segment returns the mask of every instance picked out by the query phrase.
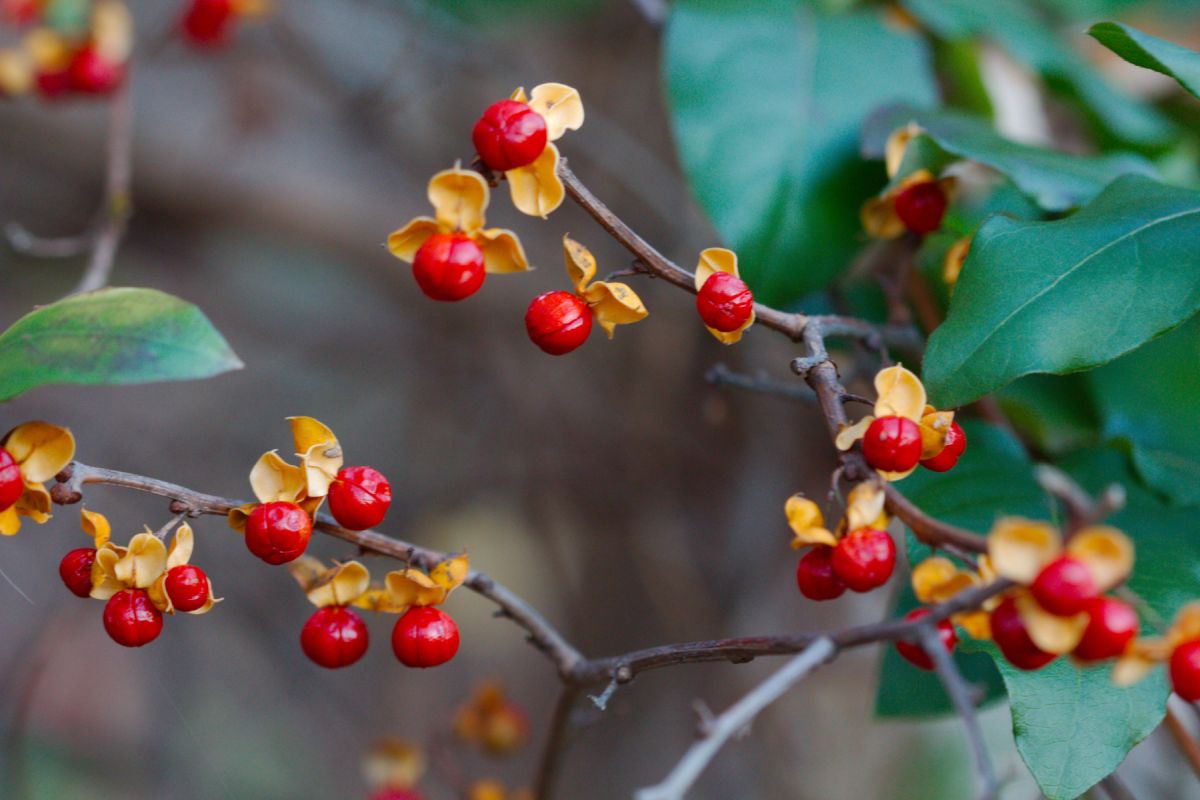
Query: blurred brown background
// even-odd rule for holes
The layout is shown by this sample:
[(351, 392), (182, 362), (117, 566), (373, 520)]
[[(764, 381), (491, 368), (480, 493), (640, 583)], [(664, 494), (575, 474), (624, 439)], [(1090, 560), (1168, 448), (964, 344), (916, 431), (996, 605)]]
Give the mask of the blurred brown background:
[[(469, 128), (482, 107), (516, 87), (554, 79), (580, 88), (589, 119), (562, 147), (581, 177), (663, 251), (686, 266), (717, 239), (688, 196), (675, 164), (659, 87), (657, 31), (628, 1), (549, 3), (552, 13), (497, 7), (486, 27), (465, 23), (440, 5), (390, 0), (281, 2), (277, 20), (247, 26), (228, 49), (198, 53), (165, 38), (180, 3), (133, 2), (143, 48), (134, 77), (136, 214), (119, 257), (114, 284), (158, 287), (200, 304), (247, 364), (245, 371), (204, 382), (126, 388), (37, 390), (7, 406), (4, 425), (41, 417), (72, 427), (82, 461), (160, 477), (220, 495), (247, 496), (247, 472), (261, 451), (289, 445), (285, 415), (314, 415), (337, 431), (352, 463), (375, 464), (391, 478), (396, 500), (383, 530), (440, 549), (469, 548), (473, 563), (533, 602), (589, 656), (677, 640), (806, 630), (874, 619), (886, 612), (885, 592), (818, 607), (796, 593), (781, 504), (796, 489), (821, 495), (832, 460), (827, 436), (803, 403), (708, 387), (702, 374), (716, 362), (784, 377), (793, 351), (776, 337), (751, 335), (743, 347), (725, 350), (698, 326), (688, 296), (634, 278), (652, 314), (647, 321), (555, 360), (530, 345), (521, 326), (525, 305), (537, 292), (565, 287), (559, 237), (568, 231), (595, 251), (603, 273), (627, 267), (628, 256), (569, 202), (547, 222), (517, 216), (500, 188), (489, 220), (518, 230), (537, 272), (491, 278), (478, 296), (452, 306), (428, 302), (382, 244), (388, 232), (426, 209), (427, 176), (470, 154)], [(200, 519), (197, 557), (227, 601), (207, 618), (170, 618), (160, 642), (129, 652), (105, 638), (99, 603), (79, 601), (63, 590), (55, 570), (62, 552), (85, 543), (72, 507), (0, 544), (0, 644), (0, 790), (5, 798), (149, 799), (363, 797), (358, 758), (383, 733), (425, 742), (447, 729), (454, 708), (483, 678), (499, 678), (534, 720), (534, 744), (507, 762), (455, 754), (465, 775), (528, 783), (557, 690), (552, 668), (490, 604), (463, 590), (446, 606), (462, 626), (463, 650), (449, 666), (419, 673), (398, 666), (387, 647), (392, 618), (372, 618), (373, 650), (352, 669), (327, 673), (302, 657), (297, 635), (311, 608), (286, 573), (255, 561), (219, 518)], [(728, 747), (698, 783), (696, 798), (946, 798), (966, 796), (972, 778), (957, 719), (928, 723), (871, 721), (877, 651), (862, 651), (827, 667), (760, 718), (751, 736)], [(648, 674), (616, 693), (606, 713), (581, 706), (559, 796), (580, 800), (620, 797), (663, 776), (693, 738), (696, 697), (721, 710), (774, 667), (760, 664), (691, 666)], [(42, 235), (72, 234), (87, 226), (101, 193), (104, 103), (24, 101), (0, 105), (0, 221), (18, 220)], [(31, 260), (3, 252), (0, 317), (5, 323), (73, 286), (80, 262)], [(1146, 797), (1200, 796), (1157, 736), (1134, 752), (1122, 775)], [(126, 533), (167, 520), (164, 502), (118, 489), (92, 489), (86, 499)], [(1005, 710), (984, 715), (1009, 798), (1037, 797), (1013, 749)], [(352, 555), (344, 544), (318, 536), (312, 550), (326, 558)], [(430, 799), (454, 796), (435, 770), (422, 783)]]

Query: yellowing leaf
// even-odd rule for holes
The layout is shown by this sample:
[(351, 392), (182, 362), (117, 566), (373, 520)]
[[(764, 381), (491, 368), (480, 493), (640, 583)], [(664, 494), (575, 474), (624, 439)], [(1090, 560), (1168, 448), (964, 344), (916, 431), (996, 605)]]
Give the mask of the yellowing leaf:
[(877, 396), (874, 412), (876, 417), (896, 416), (906, 418), (916, 422), (920, 420), (926, 406), (926, 393), (922, 383), (916, 375), (901, 365), (897, 365), (879, 370), (874, 380)]
[(435, 215), (441, 230), (457, 230), (472, 234), (484, 226), (485, 210), (489, 202), (489, 190), (486, 182), (478, 172), (457, 167), (437, 173), (428, 184), (428, 197), (435, 210)]
[(552, 142), (558, 139), (568, 130), (578, 130), (584, 122), (584, 109), (578, 91), (571, 87), (560, 83), (545, 83), (535, 87), (531, 92), (529, 104), (532, 109), (542, 115), (546, 122), (548, 140)]
[(21, 473), (27, 480), (39, 483), (49, 481), (71, 461), (75, 452), (75, 440), (68, 429), (40, 421), (25, 423), (11, 430), (4, 438), (3, 445), (20, 465)]
[(1042, 568), (1059, 554), (1061, 547), (1059, 533), (1048, 523), (1017, 517), (1005, 517), (997, 521), (988, 536), (988, 553), (993, 567), (998, 575), (1026, 585), (1031, 584)]
[(510, 230), (499, 228), (487, 228), (476, 232), (475, 241), (480, 247), (483, 254), (486, 272), (492, 274), (503, 274), (527, 271), (530, 267), (522, 246), (516, 234)]
[(1107, 591), (1124, 581), (1132, 571), (1134, 560), (1134, 546), (1125, 534), (1115, 528), (1107, 526), (1091, 526), (1078, 531), (1067, 543), (1067, 553), (1087, 564), (1098, 589), (1102, 592)]
[(565, 189), (557, 171), (559, 155), (556, 145), (548, 144), (541, 154), (532, 164), (506, 172), (513, 204), (516, 208), (527, 215), (545, 218), (561, 205), (565, 197)]

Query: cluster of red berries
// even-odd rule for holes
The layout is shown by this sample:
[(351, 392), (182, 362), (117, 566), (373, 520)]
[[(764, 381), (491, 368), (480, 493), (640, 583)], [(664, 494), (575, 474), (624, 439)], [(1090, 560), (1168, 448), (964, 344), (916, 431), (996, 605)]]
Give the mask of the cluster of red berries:
[(940, 229), (948, 204), (948, 198), (936, 181), (920, 181), (911, 184), (900, 190), (893, 199), (895, 214), (910, 232), (922, 235), (932, 233)]
[(233, 0), (189, 0), (180, 23), (180, 29), (187, 41), (199, 47), (210, 47), (222, 44), (232, 35), (238, 14)]
[(922, 438), (920, 428), (912, 419), (896, 416), (879, 417), (871, 422), (863, 438), (862, 449), (866, 461), (872, 468), (890, 472), (906, 472), (920, 465), (934, 472), (944, 472), (953, 468), (967, 448), (966, 434), (957, 422), (952, 423), (945, 436), (943, 449), (935, 456), (922, 460)]
[[(460, 639), (457, 625), (449, 615), (437, 608), (416, 605), (398, 619), (393, 629), (391, 643), (396, 658), (407, 667), (427, 668), (441, 665), (451, 660), (457, 653)], [(305, 624), (301, 632), (301, 646), (307, 657), (320, 666), (331, 669), (350, 666), (362, 658), (369, 646), (368, 628), (361, 616), (345, 606), (327, 606), (316, 611)]]
[(804, 596), (814, 600), (830, 600), (841, 596), (847, 588), (855, 592), (868, 592), (885, 584), (893, 573), (896, 560), (896, 547), (891, 537), (886, 531), (869, 528), (864, 528), (849, 532), (834, 545), (815, 545), (800, 559), (796, 574), (797, 585)]
[(85, 41), (71, 56), (65, 68), (58, 70), (43, 70), (36, 73), (35, 85), (39, 94), (45, 99), (57, 99), (72, 95), (85, 95), (100, 96), (112, 94), (125, 78), (125, 64), (111, 61), (105, 58), (93, 44)]

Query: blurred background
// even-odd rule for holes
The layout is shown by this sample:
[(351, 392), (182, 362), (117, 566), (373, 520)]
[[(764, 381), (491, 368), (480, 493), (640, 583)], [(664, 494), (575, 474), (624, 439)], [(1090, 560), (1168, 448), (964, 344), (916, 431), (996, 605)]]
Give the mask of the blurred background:
[[(888, 610), (884, 592), (819, 606), (798, 596), (781, 502), (794, 491), (823, 496), (833, 462), (827, 435), (806, 402), (710, 387), (703, 376), (715, 364), (784, 378), (795, 349), (775, 336), (751, 336), (752, 346), (724, 349), (697, 324), (689, 297), (645, 279), (631, 279), (652, 313), (647, 321), (557, 360), (534, 348), (523, 333), (523, 308), (536, 293), (566, 286), (559, 237), (568, 231), (596, 253), (602, 274), (628, 266), (628, 256), (569, 202), (549, 222), (520, 217), (498, 191), (488, 221), (518, 230), (536, 273), (494, 277), (466, 303), (434, 304), (381, 245), (390, 231), (423, 212), (427, 177), (471, 153), (469, 130), (482, 108), (519, 86), (560, 80), (581, 90), (588, 120), (562, 147), (580, 177), (662, 251), (689, 268), (700, 249), (720, 243), (691, 200), (675, 161), (660, 89), (655, 3), (612, 0), (421, 2), (414, 0), (288, 0), (218, 51), (194, 51), (171, 35), (182, 3), (134, 1), (140, 51), (133, 75), (135, 215), (118, 258), (113, 284), (157, 287), (199, 304), (246, 363), (246, 370), (207, 381), (126, 388), (42, 388), (7, 406), (5, 426), (40, 417), (72, 427), (86, 463), (151, 475), (219, 495), (248, 497), (247, 472), (262, 451), (289, 445), (286, 415), (313, 415), (337, 431), (351, 463), (376, 465), (390, 478), (396, 498), (383, 530), (435, 549), (468, 549), (474, 564), (528, 599), (589, 656), (609, 655), (668, 641), (810, 630), (876, 620)], [(61, 554), (86, 542), (71, 507), (0, 546), (0, 791), (6, 799), (364, 798), (360, 756), (382, 734), (426, 744), (445, 740), (456, 707), (485, 678), (500, 681), (533, 722), (532, 746), (504, 761), (452, 749), (453, 769), (430, 769), (420, 788), (428, 798), (454, 798), (454, 773), (528, 785), (558, 688), (552, 668), (489, 603), (463, 590), (446, 605), (461, 627), (463, 647), (452, 664), (430, 671), (405, 670), (389, 653), (390, 617), (370, 618), (374, 646), (360, 664), (334, 673), (304, 658), (297, 637), (312, 608), (287, 574), (253, 558), (219, 518), (197, 520), (197, 557), (226, 601), (211, 616), (170, 618), (161, 639), (143, 650), (120, 649), (102, 632), (100, 604), (70, 597), (55, 574)], [(972, 778), (959, 720), (877, 722), (872, 717), (879, 650), (849, 653), (764, 712), (749, 736), (728, 746), (696, 785), (696, 798), (947, 798), (967, 796)], [(775, 667), (760, 662), (689, 666), (649, 673), (617, 692), (605, 712), (581, 704), (559, 795), (574, 800), (621, 797), (664, 776), (694, 737), (696, 700), (722, 710)], [(18, 221), (42, 235), (69, 235), (87, 228), (102, 193), (105, 103), (24, 100), (0, 105), (0, 221)], [(74, 286), (82, 260), (36, 260), (5, 250), (0, 315), (5, 324)], [(1169, 742), (1158, 733), (1134, 751), (1122, 774), (1141, 797), (1200, 797)], [(162, 501), (115, 488), (92, 488), (85, 499), (124, 535), (169, 519)], [(1013, 748), (1007, 711), (999, 706), (983, 715), (1008, 798), (1039, 796)], [(337, 540), (316, 536), (311, 550), (325, 559), (354, 555)]]

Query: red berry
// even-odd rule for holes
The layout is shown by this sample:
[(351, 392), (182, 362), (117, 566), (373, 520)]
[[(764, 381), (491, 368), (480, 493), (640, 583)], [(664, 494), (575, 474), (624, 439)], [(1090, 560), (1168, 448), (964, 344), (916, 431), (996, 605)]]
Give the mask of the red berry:
[(724, 272), (714, 272), (704, 283), (697, 295), (696, 302), (697, 310), (705, 325), (720, 332), (731, 332), (739, 329), (746, 323), (752, 313), (754, 300), (752, 294), (746, 284), (735, 275)]
[(899, 192), (894, 199), (895, 212), (899, 218), (910, 231), (920, 234), (926, 234), (939, 230), (947, 207), (947, 197), (935, 181), (927, 181), (910, 185)]
[(1089, 616), (1089, 623), (1079, 643), (1073, 652), (1074, 657), (1084, 661), (1094, 661), (1118, 657), (1125, 651), (1126, 647), (1138, 632), (1139, 622), (1136, 612), (1127, 604), (1117, 599), (1105, 597), (1097, 597), (1090, 601), (1085, 609)]
[(72, 593), (79, 597), (89, 597), (92, 588), (91, 573), (97, 550), (93, 548), (77, 548), (67, 553), (60, 562), (59, 573), (63, 582)]
[(820, 601), (835, 599), (844, 593), (846, 586), (834, 573), (831, 560), (835, 549), (826, 545), (819, 545), (812, 548), (800, 558), (796, 573), (797, 584), (802, 595), (807, 598)]
[(256, 506), (248, 517), (245, 528), (245, 541), (250, 552), (270, 564), (277, 565), (292, 561), (304, 553), (311, 537), (312, 521), (308, 513), (298, 505), (288, 502), (271, 502)]
[(383, 475), (371, 467), (342, 467), (329, 489), (328, 496), (331, 512), (339, 525), (352, 530), (365, 530), (376, 526), (384, 519), (392, 500), (391, 486)]
[(1036, 646), (1030, 637), (1024, 623), (1020, 617), (1015, 598), (1009, 597), (1004, 600), (991, 612), (990, 623), (993, 640), (1010, 664), (1022, 670), (1038, 670), (1057, 658), (1054, 654), (1044, 652)]
[(475, 293), (482, 286), (486, 274), (482, 250), (472, 239), (461, 233), (439, 233), (431, 236), (417, 251), (412, 266), (414, 277), (423, 293), (430, 298), (439, 301), (456, 301), (464, 299)]
[(1063, 556), (1047, 564), (1036, 577), (1030, 587), (1032, 595), (1046, 611), (1059, 616), (1072, 616), (1082, 612), (1092, 600), (1098, 596), (1098, 591), (1088, 566), (1083, 562), (1069, 556)]
[(923, 467), (936, 472), (944, 472), (954, 468), (966, 448), (967, 442), (965, 432), (955, 421), (945, 435), (943, 450), (935, 456), (920, 462)]
[(544, 117), (525, 103), (513, 100), (502, 100), (488, 107), (474, 126), (472, 137), (475, 148), (485, 166), (495, 171), (506, 171), (531, 164), (541, 155), (547, 145), (547, 127)]
[(70, 92), (73, 82), (69, 68), (57, 71), (49, 72), (38, 72), (35, 78), (35, 86), (40, 96), (48, 100), (58, 99)]
[(165, 591), (175, 609), (185, 613), (197, 610), (205, 606), (209, 599), (210, 593), (209, 580), (205, 572), (197, 566), (184, 564), (172, 567), (167, 573), (164, 583)]
[(919, 426), (911, 420), (903, 417), (892, 416), (876, 418), (870, 425), (865, 434), (862, 446), (864, 456), (871, 468), (892, 472), (905, 472), (915, 467), (919, 463), (922, 447), (921, 436)]
[(124, 68), (122, 64), (106, 60), (93, 46), (87, 46), (76, 52), (68, 68), (72, 88), (80, 92), (90, 94), (107, 94), (112, 92), (120, 83), (124, 75)]
[(192, 0), (181, 23), (182, 32), (192, 43), (201, 46), (209, 46), (218, 44), (227, 38), (232, 29), (232, 24), (235, 15), (232, 0)]
[(1186, 701), (1193, 702), (1200, 700), (1200, 640), (1195, 640), (1182, 644), (1175, 648), (1170, 660), (1169, 671), (1173, 688), (1176, 694)]
[(418, 606), (412, 608), (397, 621), (392, 634), (392, 645), (396, 656), (405, 666), (423, 668), (437, 666), (447, 662), (453, 658), (459, 648), (459, 632), (456, 624), (450, 616), (435, 607)]
[(38, 20), (42, 13), (38, 0), (0, 0), (0, 12), (6, 21), (14, 25), (25, 25)]
[(586, 303), (576, 295), (563, 291), (550, 291), (537, 296), (531, 302), (525, 314), (525, 324), (530, 340), (547, 354), (562, 355), (575, 350), (585, 342), (592, 330), (593, 315)]
[[(906, 660), (918, 668), (931, 672), (935, 667), (933, 660), (920, 644), (906, 641), (898, 640), (895, 644), (896, 651)], [(948, 653), (953, 651), (958, 642), (958, 636), (952, 623), (948, 620), (941, 620), (936, 624), (939, 640)], [(930, 612), (928, 608), (919, 608), (911, 611), (903, 618), (907, 621), (913, 621), (927, 616)]]
[(366, 652), (369, 642), (368, 630), (364, 621), (357, 613), (341, 606), (329, 606), (318, 609), (303, 626), (300, 639), (302, 648), (309, 659), (320, 666), (331, 669), (349, 666), (358, 661)]
[(402, 789), (390, 788), (387, 787), (376, 790), (367, 800), (423, 800), (423, 796), (415, 791)]
[(146, 591), (142, 589), (125, 589), (112, 596), (106, 604), (103, 616), (104, 627), (109, 636), (118, 644), (128, 647), (140, 647), (154, 641), (161, 632), (163, 625), (162, 614), (152, 603)]
[(25, 484), (18, 465), (13, 457), (6, 449), (0, 448), (0, 511), (6, 510), (14, 505), (20, 498), (24, 492)]
[(851, 532), (841, 539), (833, 552), (831, 561), (834, 574), (854, 592), (866, 592), (883, 585), (891, 576), (895, 566), (896, 552), (894, 542), (885, 531), (863, 528)]

